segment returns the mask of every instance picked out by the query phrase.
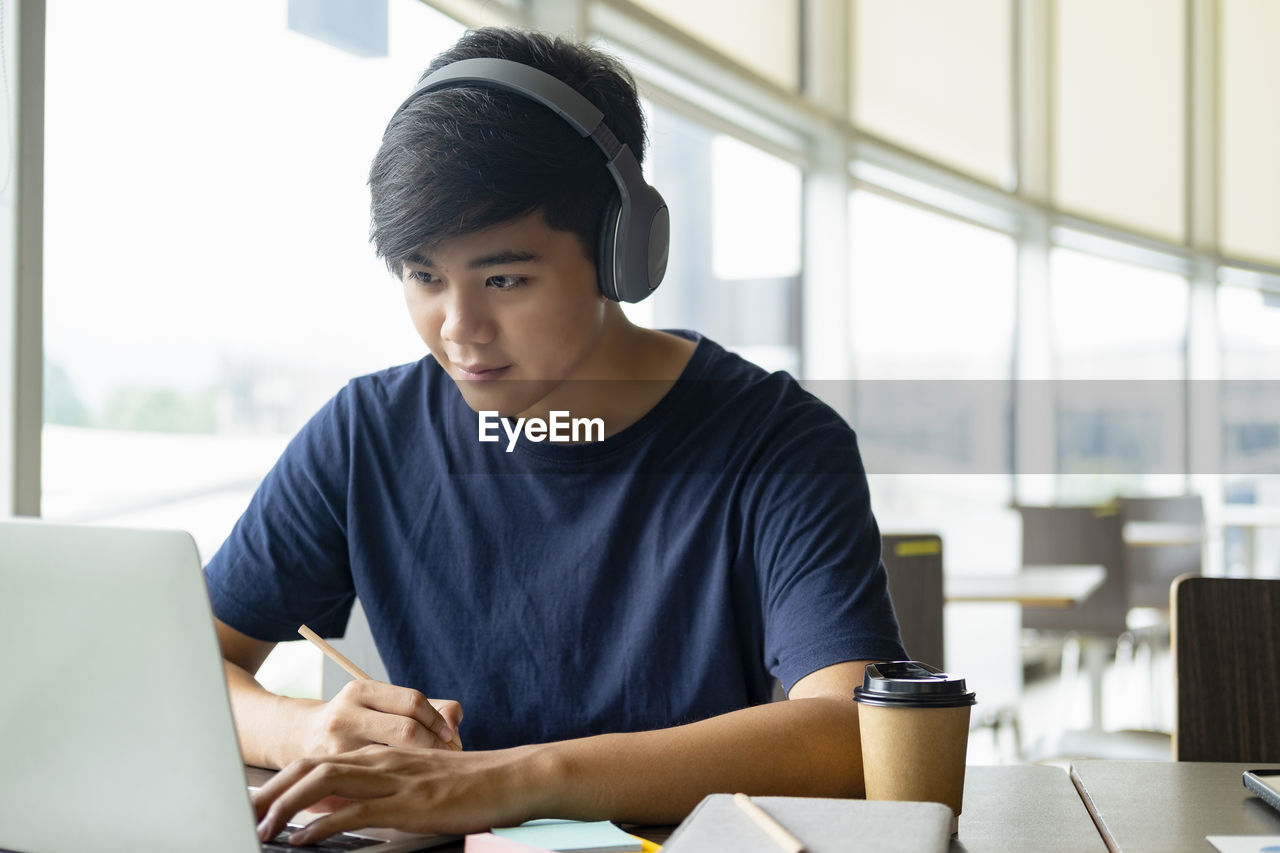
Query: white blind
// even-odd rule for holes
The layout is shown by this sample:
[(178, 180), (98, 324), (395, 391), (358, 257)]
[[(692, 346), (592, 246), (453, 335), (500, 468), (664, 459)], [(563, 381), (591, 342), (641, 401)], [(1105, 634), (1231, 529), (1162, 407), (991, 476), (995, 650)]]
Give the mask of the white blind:
[(798, 0), (632, 0), (636, 4), (663, 18), (738, 63), (787, 88), (799, 89), (800, 12)]
[(855, 123), (864, 129), (996, 185), (1008, 186), (1012, 178), (1012, 63), (1011, 4), (1006, 0), (910, 0), (855, 0), (852, 18), (852, 112)]
[(1280, 33), (1280, 3), (1275, 0), (1224, 0), (1222, 7), (1221, 146), (1221, 242), (1225, 254), (1280, 264), (1280, 142)]
[(1053, 120), (1053, 185), (1055, 201), (1065, 209), (1174, 240), (1183, 240), (1185, 229), (1185, 90), (1184, 3), (1180, 0), (1073, 0), (1055, 3), (1056, 65)]

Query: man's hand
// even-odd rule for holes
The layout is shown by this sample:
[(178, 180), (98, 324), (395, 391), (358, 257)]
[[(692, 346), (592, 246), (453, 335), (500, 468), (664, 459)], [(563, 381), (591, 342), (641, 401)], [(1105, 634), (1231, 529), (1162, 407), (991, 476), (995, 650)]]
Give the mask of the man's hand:
[(297, 760), (272, 778), (253, 797), (259, 837), (265, 842), (282, 831), (293, 814), (318, 804), (336, 808), (290, 836), (291, 844), (313, 843), (335, 833), (370, 826), (389, 827), (426, 834), (463, 834), (506, 825), (517, 825), (535, 815), (542, 806), (536, 799), (544, 787), (534, 775), (540, 763), (538, 747), (467, 753), (409, 747), (369, 746), (350, 753)]
[(349, 683), (330, 701), (284, 697), (268, 692), (253, 677), (276, 644), (246, 635), (215, 619), (219, 643), (222, 650), (232, 708), (246, 763), (267, 767), (282, 767), (300, 757), (337, 754), (375, 743), (426, 748), (462, 747), (457, 732), (464, 713), (460, 705), (452, 700), (428, 699), (417, 691), (370, 680), (359, 680)]
[(453, 700), (429, 699), (418, 691), (372, 680), (354, 680), (346, 685), (328, 702), (313, 705), (303, 716), (300, 746), (303, 754), (318, 756), (338, 755), (373, 744), (384, 744), (397, 747), (442, 748), (453, 742), (460, 744), (457, 733), (463, 714), (461, 706)]

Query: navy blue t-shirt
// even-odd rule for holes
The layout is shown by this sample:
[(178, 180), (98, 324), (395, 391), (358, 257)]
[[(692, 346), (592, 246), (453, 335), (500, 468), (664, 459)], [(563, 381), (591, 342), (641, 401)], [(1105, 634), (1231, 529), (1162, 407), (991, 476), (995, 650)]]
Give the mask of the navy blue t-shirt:
[(696, 351), (677, 382), (645, 417), (603, 441), (583, 444), (509, 443), (478, 441), (478, 417), (432, 358), (353, 380), (295, 436), (206, 572), (217, 618), (245, 634), (267, 641), (293, 640), (302, 622), (329, 637), (342, 635), (354, 596), (359, 597), (392, 682), (463, 703), (462, 739), (471, 748), (494, 748), (604, 733), (662, 728), (769, 701), (772, 675), (788, 688), (807, 673), (846, 660), (901, 658), (903, 653), (880, 559), (880, 541), (853, 432), (843, 420), (784, 373), (770, 374), (696, 335)]

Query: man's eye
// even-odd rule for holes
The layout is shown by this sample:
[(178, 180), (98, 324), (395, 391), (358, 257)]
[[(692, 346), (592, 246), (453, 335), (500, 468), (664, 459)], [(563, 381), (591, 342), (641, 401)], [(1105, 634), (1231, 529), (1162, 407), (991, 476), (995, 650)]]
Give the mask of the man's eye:
[(488, 286), (503, 290), (518, 287), (526, 283), (527, 279), (521, 276), (502, 275), (489, 277), (486, 282)]
[(435, 283), (439, 280), (435, 276), (428, 272), (420, 270), (410, 270), (408, 273), (408, 278), (416, 283), (425, 284)]

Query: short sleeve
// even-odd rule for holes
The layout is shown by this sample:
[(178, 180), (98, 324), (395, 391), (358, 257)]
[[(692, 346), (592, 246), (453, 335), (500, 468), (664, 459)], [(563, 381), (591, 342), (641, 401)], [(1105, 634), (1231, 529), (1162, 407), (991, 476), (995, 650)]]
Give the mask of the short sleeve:
[(853, 431), (830, 410), (819, 405), (785, 431), (760, 474), (753, 522), (755, 557), (760, 587), (766, 666), (788, 691), (804, 675), (843, 661), (899, 659), (905, 655), (880, 553), (880, 534), (871, 510), (868, 487)]
[(354, 598), (346, 535), (347, 503), (350, 462), (349, 386), (326, 404), (297, 434), (265, 478), (230, 535), (204, 569), (215, 616), (236, 630), (263, 641), (297, 640), (297, 626), (305, 624), (324, 636), (340, 636), (344, 630)]

